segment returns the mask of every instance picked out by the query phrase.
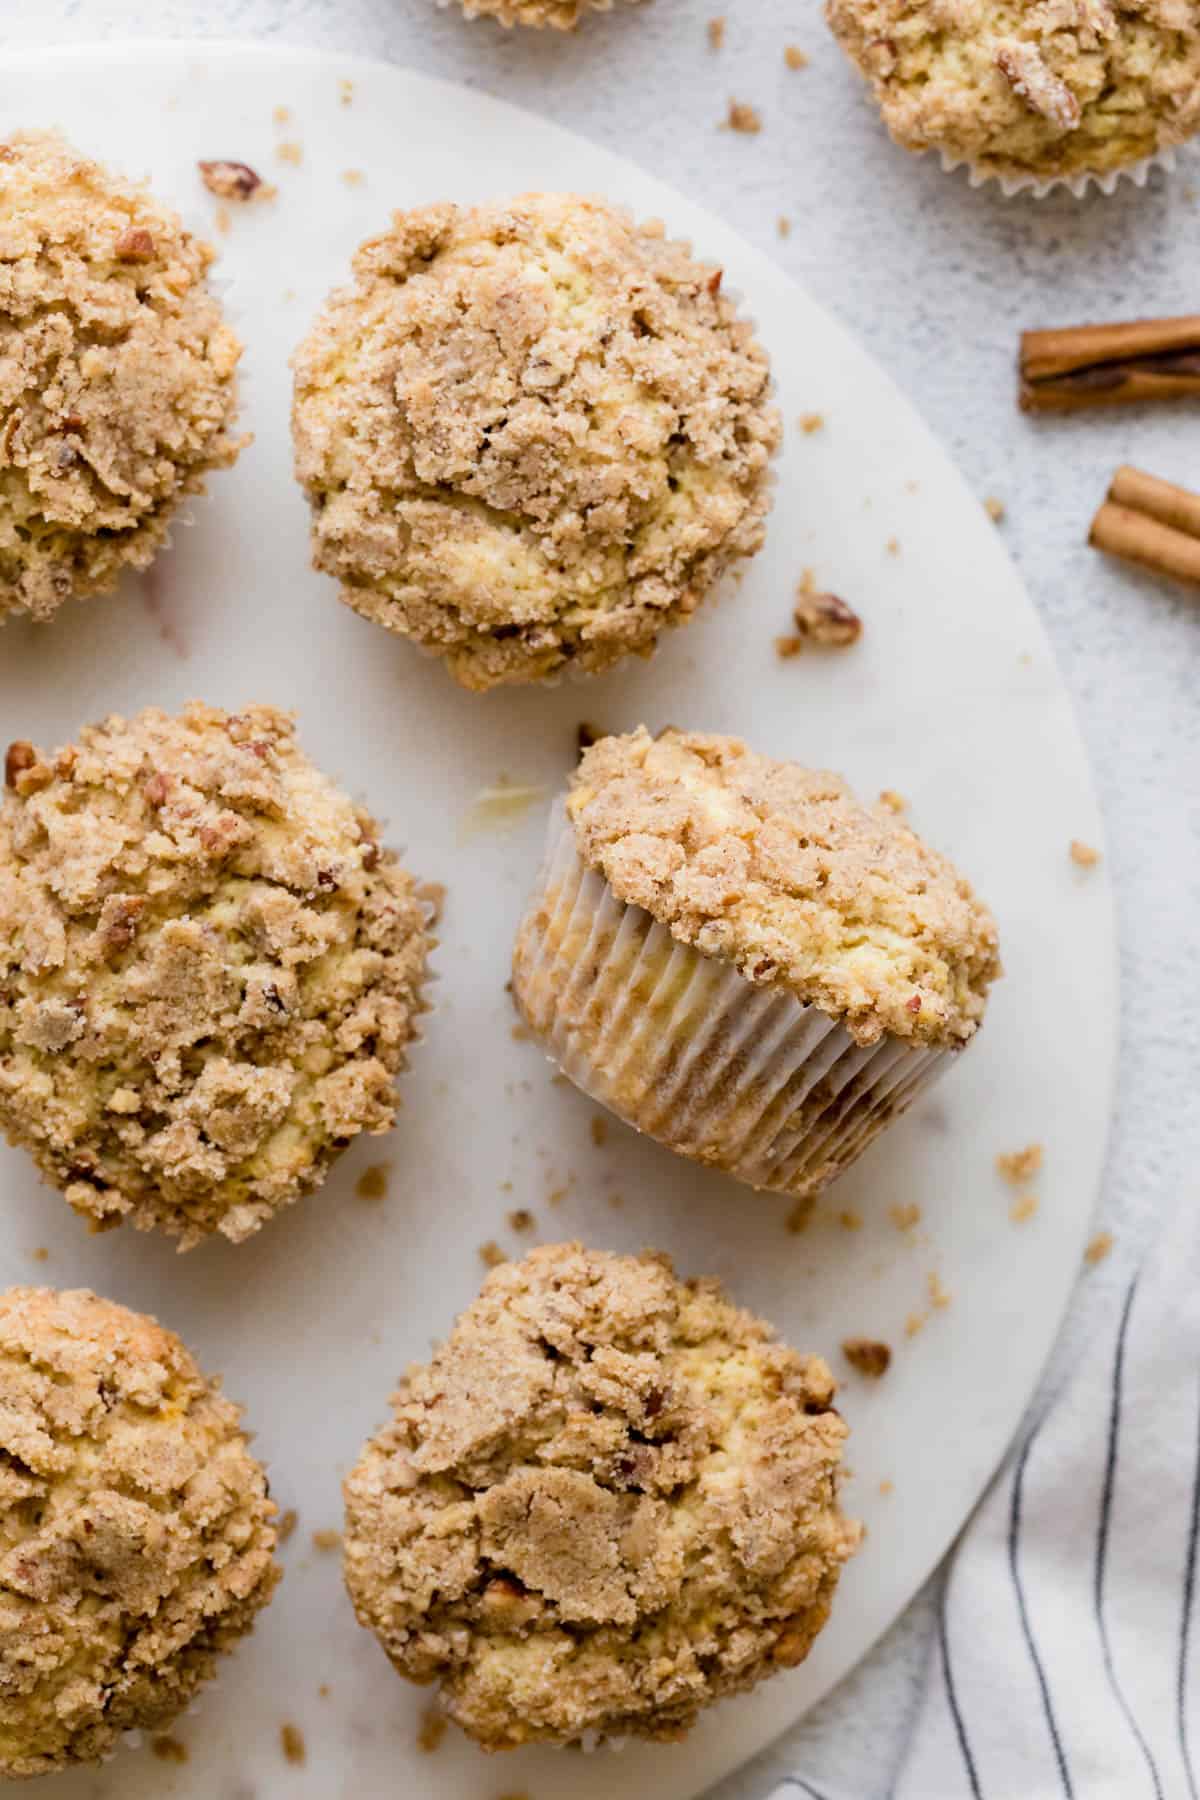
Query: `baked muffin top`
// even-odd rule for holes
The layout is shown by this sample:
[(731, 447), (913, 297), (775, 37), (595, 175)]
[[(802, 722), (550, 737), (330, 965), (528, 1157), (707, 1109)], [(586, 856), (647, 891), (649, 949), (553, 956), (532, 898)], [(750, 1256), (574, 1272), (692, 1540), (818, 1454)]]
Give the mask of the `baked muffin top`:
[(886, 123), (896, 140), (913, 151), (938, 148), (991, 174), (1049, 176), (1116, 170), (1200, 131), (1200, 9), (1190, 0), (878, 0), (827, 0), (827, 18), (848, 53), (870, 79)]
[(662, 628), (685, 620), (726, 566), (760, 547), (768, 505), (768, 461), (780, 438), (765, 354), (721, 286), (721, 272), (605, 202), (560, 194), (534, 194), (472, 209), (441, 205), (395, 215), (392, 228), (356, 253), (354, 285), (334, 295), (296, 358), (294, 421), (297, 473), (312, 502), (314, 561), (343, 584), (343, 598), (363, 615), (440, 653), (458, 680), (473, 689), (544, 679), (566, 668), (595, 672), (631, 653), (649, 654)]
[(0, 1777), (31, 1776), (101, 1759), (129, 1729), (163, 1725), (188, 1703), (199, 1684), (213, 1673), (215, 1656), (247, 1631), (278, 1580), (274, 1515), (263, 1470), (248, 1450), (236, 1407), (203, 1375), (181, 1342), (156, 1321), (86, 1292), (15, 1287), (0, 1295), (0, 1448), (0, 1631), (5, 1679), (0, 1684)]
[(681, 942), (732, 963), (753, 983), (786, 985), (801, 1000), (842, 1021), (857, 1042), (870, 1045), (887, 1032), (928, 1045), (961, 1045), (975, 1033), (984, 1011), (988, 986), (999, 973), (995, 922), (962, 876), (886, 808), (867, 809), (838, 776), (758, 755), (736, 738), (668, 730), (655, 739), (642, 727), (630, 735), (603, 738), (585, 752), (571, 783), (566, 806), (581, 857), (604, 876), (620, 900), (644, 908)]
[(26, 742), (10, 746), (0, 818), (0, 1124), (93, 1224), (159, 1225), (189, 1246), (215, 1229), (237, 1242), (320, 1180), (336, 1152), (359, 1132), (388, 1129), (397, 1110), (393, 1086), (423, 1008), (427, 908), (392, 854), (380, 848), (376, 824), (301, 754), (290, 717), (261, 704), (235, 714), (193, 703), (176, 718), (155, 709), (86, 728), (76, 744), (45, 757)]
[(827, 1617), (840, 1569), (860, 1538), (836, 1499), (845, 1425), (833, 1407), (834, 1385), (826, 1364), (781, 1346), (764, 1323), (729, 1303), (714, 1282), (678, 1280), (665, 1256), (620, 1257), (570, 1244), (544, 1247), (495, 1271), (429, 1364), (410, 1368), (395, 1398), (393, 1419), (368, 1445), (346, 1484), (345, 1575), (360, 1621), (375, 1631), (399, 1672), (419, 1681), (438, 1680), (448, 1713), (488, 1749), (535, 1741), (570, 1742), (592, 1733), (670, 1739), (683, 1735), (703, 1706), (802, 1659)]
[(0, 621), (16, 612), (47, 620), (67, 598), (109, 592), (124, 567), (146, 568), (163, 539), (180, 498), (201, 489), (206, 471), (232, 463), (240, 445), (231, 434), (236, 406), (235, 370), (242, 349), (204, 279), (215, 252), (186, 232), (177, 216), (139, 185), (122, 181), (74, 150), (58, 134), (29, 132), (0, 141)]
[(613, 0), (460, 0), (467, 18), (490, 17), (506, 28), (518, 25), (539, 28), (548, 27), (565, 31), (575, 29), (583, 16), (593, 11), (613, 11)]

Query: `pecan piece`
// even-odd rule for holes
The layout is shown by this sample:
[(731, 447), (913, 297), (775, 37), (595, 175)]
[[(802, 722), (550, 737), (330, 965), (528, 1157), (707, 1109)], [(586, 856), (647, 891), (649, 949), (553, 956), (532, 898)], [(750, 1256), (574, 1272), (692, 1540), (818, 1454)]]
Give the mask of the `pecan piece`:
[(5, 785), (12, 790), (17, 788), (19, 775), (34, 767), (37, 761), (37, 756), (32, 744), (25, 740), (18, 740), (10, 744), (7, 750), (5, 760)]
[(227, 200), (245, 201), (251, 198), (263, 185), (261, 177), (248, 165), (239, 161), (219, 159), (199, 161), (197, 166), (205, 187), (216, 197)]
[(845, 601), (832, 593), (810, 592), (802, 587), (798, 594), (793, 614), (796, 631), (805, 642), (826, 647), (847, 647), (858, 641), (864, 627), (861, 618)]
[(128, 227), (117, 240), (114, 253), (119, 261), (130, 263), (145, 263), (153, 260), (156, 254), (155, 240), (147, 229), (140, 227)]

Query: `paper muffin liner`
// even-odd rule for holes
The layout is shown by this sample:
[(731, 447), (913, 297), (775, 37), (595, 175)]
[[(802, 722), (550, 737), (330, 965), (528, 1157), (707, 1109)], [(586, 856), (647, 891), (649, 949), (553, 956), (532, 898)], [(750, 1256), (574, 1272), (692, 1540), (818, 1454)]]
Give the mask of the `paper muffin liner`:
[(779, 987), (755, 987), (733, 965), (678, 942), (647, 911), (619, 900), (602, 875), (584, 865), (561, 801), (554, 808), (545, 863), (516, 940), (513, 992), (521, 1011), (561, 1069), (581, 1090), (641, 1132), (683, 1155), (724, 1171), (751, 1186), (810, 1200), (838, 1175), (943, 1072), (956, 1051), (948, 1047), (925, 1046), (888, 1034), (867, 1047), (856, 1042), (841, 1023)]
[(1171, 174), (1177, 168), (1178, 146), (1169, 146), (1122, 168), (1103, 172), (1081, 171), (1069, 176), (1002, 175), (980, 168), (968, 159), (954, 156), (946, 150), (938, 152), (942, 167), (949, 174), (965, 168), (970, 186), (974, 189), (996, 184), (1007, 199), (1027, 194), (1038, 199), (1064, 189), (1082, 200), (1093, 185), (1102, 193), (1110, 196), (1124, 179), (1143, 189), (1155, 167)]

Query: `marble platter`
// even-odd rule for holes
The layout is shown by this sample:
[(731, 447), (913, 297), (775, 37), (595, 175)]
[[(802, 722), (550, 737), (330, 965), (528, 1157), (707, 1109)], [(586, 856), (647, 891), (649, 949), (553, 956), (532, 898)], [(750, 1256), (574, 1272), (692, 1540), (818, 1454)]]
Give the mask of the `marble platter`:
[[(378, 64), (263, 45), (138, 43), (4, 57), (0, 127), (60, 125), (81, 148), (144, 175), (219, 245), (228, 303), (245, 340), (245, 415), (256, 440), (155, 568), (113, 600), (67, 609), (48, 630), (10, 624), (0, 637), (0, 737), (60, 743), (85, 719), (196, 696), (232, 706), (256, 697), (297, 708), (305, 747), (384, 818), (415, 871), (447, 886), (435, 1013), (403, 1087), (405, 1109), (394, 1135), (350, 1151), (324, 1190), (238, 1249), (221, 1242), (179, 1259), (167, 1243), (125, 1233), (91, 1238), (14, 1151), (0, 1151), (3, 1279), (89, 1286), (163, 1317), (245, 1405), (280, 1504), (299, 1511), (280, 1592), (251, 1639), (177, 1728), (185, 1765), (130, 1748), (102, 1770), (48, 1781), (41, 1793), (104, 1800), (304, 1798), (597, 1799), (622, 1791), (690, 1800), (796, 1719), (864, 1654), (943, 1555), (1005, 1448), (1034, 1386), (1079, 1267), (1105, 1150), (1117, 1027), (1115, 926), (1107, 873), (1071, 864), (1068, 840), (1103, 841), (1085, 755), (1043, 631), (994, 525), (887, 374), (806, 294), (720, 220), (609, 152), (482, 94)], [(405, 1362), (422, 1356), (479, 1286), (482, 1243), (520, 1251), (505, 1214), (517, 1205), (535, 1213), (537, 1239), (668, 1249), (685, 1272), (714, 1272), (800, 1346), (823, 1350), (846, 1380), (841, 1403), (853, 1429), (847, 1501), (870, 1531), (808, 1665), (713, 1713), (684, 1745), (596, 1754), (532, 1752), (490, 1761), (452, 1732), (432, 1756), (416, 1744), (427, 1696), (398, 1682), (343, 1598), (337, 1555), (316, 1549), (312, 1534), (340, 1525), (339, 1483)], [(397, 206), (551, 186), (606, 193), (695, 241), (742, 294), (772, 355), (788, 431), (769, 543), (743, 581), (647, 663), (586, 685), (478, 698), (458, 691), (433, 663), (353, 616), (308, 566), (304, 506), (290, 479), (288, 357), (327, 288), (345, 277), (351, 250)], [(512, 1033), (507, 947), (541, 844), (545, 804), (571, 768), (582, 719), (614, 728), (670, 722), (746, 735), (763, 750), (843, 770), (866, 795), (891, 787), (909, 798), (914, 823), (969, 873), (998, 913), (1007, 970), (978, 1045), (828, 1197), (805, 1235), (786, 1232), (787, 1205), (699, 1172), (616, 1126), (594, 1143), (591, 1107)], [(774, 648), (803, 568), (856, 604), (868, 626), (855, 651), (780, 662)], [(222, 236), (194, 166), (201, 157), (245, 160), (280, 188), (273, 204), (243, 209)], [(1015, 1226), (993, 1156), (1037, 1139), (1048, 1147), (1035, 1219)], [(848, 1334), (886, 1338), (897, 1352), (889, 1376), (873, 1389), (846, 1371), (837, 1347)], [(375, 1162), (389, 1165), (383, 1200), (358, 1198), (358, 1177)], [(284, 1760), (282, 1724), (302, 1732), (306, 1762)], [(915, 1205), (921, 1223), (901, 1232), (891, 1210)], [(825, 428), (805, 435), (796, 421), (817, 412)]]

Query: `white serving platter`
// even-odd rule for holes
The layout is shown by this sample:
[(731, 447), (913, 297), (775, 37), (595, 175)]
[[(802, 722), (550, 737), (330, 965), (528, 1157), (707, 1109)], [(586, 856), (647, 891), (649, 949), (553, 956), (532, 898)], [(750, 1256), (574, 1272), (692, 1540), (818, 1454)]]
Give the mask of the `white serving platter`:
[[(54, 1778), (45, 1792), (116, 1800), (272, 1797), (593, 1800), (621, 1791), (690, 1800), (798, 1717), (864, 1654), (944, 1553), (1004, 1450), (1032, 1390), (1077, 1272), (1101, 1170), (1113, 1077), (1117, 1014), (1113, 907), (1105, 869), (1077, 869), (1067, 842), (1102, 838), (1083, 749), (1044, 635), (994, 525), (888, 376), (818, 305), (724, 223), (617, 157), (487, 96), (382, 65), (265, 46), (155, 43), (4, 57), (0, 127), (60, 125), (80, 147), (152, 181), (200, 230), (214, 232), (216, 208), (195, 174), (198, 157), (246, 160), (280, 187), (274, 203), (242, 210), (219, 242), (228, 303), (245, 340), (245, 416), (256, 440), (150, 574), (113, 599), (67, 608), (49, 629), (12, 623), (0, 635), (0, 736), (53, 744), (104, 713), (198, 698), (233, 706), (258, 698), (298, 709), (304, 746), (383, 817), (416, 872), (448, 885), (435, 1011), (406, 1080), (399, 1128), (348, 1153), (323, 1190), (237, 1249), (221, 1241), (180, 1259), (167, 1242), (126, 1231), (92, 1238), (15, 1151), (0, 1151), (2, 1277), (90, 1287), (162, 1316), (245, 1404), (280, 1505), (299, 1511), (282, 1587), (254, 1634), (178, 1728), (184, 1766), (131, 1747), (101, 1771)], [(336, 1555), (315, 1549), (311, 1533), (341, 1524), (339, 1484), (406, 1361), (422, 1357), (479, 1285), (484, 1241), (520, 1250), (505, 1213), (531, 1208), (538, 1240), (668, 1249), (685, 1272), (714, 1272), (800, 1347), (821, 1349), (846, 1378), (842, 1404), (853, 1429), (847, 1501), (870, 1531), (808, 1665), (716, 1710), (684, 1744), (593, 1755), (539, 1751), (489, 1761), (453, 1731), (433, 1756), (416, 1744), (427, 1695), (402, 1684), (351, 1615)], [(290, 478), (288, 357), (327, 289), (346, 277), (351, 250), (396, 207), (552, 186), (604, 193), (666, 223), (724, 265), (771, 351), (788, 432), (768, 546), (740, 584), (653, 659), (586, 685), (476, 697), (458, 690), (434, 663), (338, 606), (332, 584), (308, 570), (305, 507)], [(785, 1231), (787, 1205), (695, 1169), (616, 1125), (594, 1143), (591, 1106), (512, 1033), (507, 951), (543, 838), (541, 799), (501, 820), (478, 796), (506, 781), (550, 797), (571, 769), (583, 719), (611, 728), (670, 723), (747, 735), (761, 750), (843, 770), (866, 795), (891, 787), (910, 799), (914, 823), (968, 872), (999, 915), (1007, 971), (979, 1042), (938, 1088), (832, 1191), (804, 1236)], [(780, 662), (774, 648), (804, 567), (862, 611), (867, 632), (852, 652)], [(1037, 1139), (1047, 1145), (1036, 1218), (1014, 1226), (993, 1156)], [(837, 1346), (852, 1333), (894, 1345), (893, 1369), (875, 1388), (847, 1374)], [(357, 1198), (357, 1178), (377, 1161), (389, 1164), (386, 1199)], [(279, 1740), (285, 1721), (303, 1733), (308, 1760), (287, 1763)], [(901, 1232), (889, 1209), (916, 1204), (921, 1225)], [(796, 419), (823, 412), (825, 429), (805, 436)]]

